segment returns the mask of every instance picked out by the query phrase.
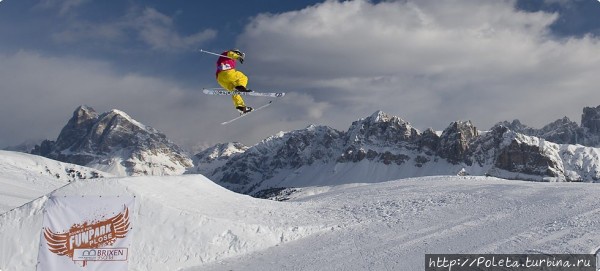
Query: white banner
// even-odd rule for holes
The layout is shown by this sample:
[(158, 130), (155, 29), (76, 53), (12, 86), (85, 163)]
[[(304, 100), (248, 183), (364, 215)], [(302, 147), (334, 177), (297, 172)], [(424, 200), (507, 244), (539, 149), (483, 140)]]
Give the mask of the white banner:
[(131, 257), (130, 247), (131, 243), (133, 210), (135, 200), (134, 196), (116, 197), (83, 196), (71, 196), (67, 197), (52, 197), (46, 202), (43, 221), (38, 258), (37, 271), (54, 271), (58, 270), (65, 271), (128, 271), (128, 262)]

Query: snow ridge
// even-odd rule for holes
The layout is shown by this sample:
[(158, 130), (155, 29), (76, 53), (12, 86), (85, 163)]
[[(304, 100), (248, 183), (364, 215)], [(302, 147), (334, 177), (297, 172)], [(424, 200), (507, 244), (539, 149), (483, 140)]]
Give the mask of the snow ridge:
[(38, 156), (23, 153), (8, 151), (0, 151), (0, 184), (2, 188), (0, 191), (0, 213), (4, 212), (28, 202), (32, 199), (39, 197), (50, 191), (65, 185), (71, 182), (84, 179), (98, 179), (108, 177), (112, 177), (112, 174), (107, 173), (94, 169), (72, 164), (64, 163)]

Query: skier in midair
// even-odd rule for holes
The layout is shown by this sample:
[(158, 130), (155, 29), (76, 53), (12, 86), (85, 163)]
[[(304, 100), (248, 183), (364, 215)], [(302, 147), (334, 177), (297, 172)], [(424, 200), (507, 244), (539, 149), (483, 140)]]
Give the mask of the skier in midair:
[[(251, 90), (247, 89), (248, 77), (244, 74), (236, 69), (236, 60), (239, 60), (242, 65), (244, 61), (245, 54), (238, 49), (234, 49), (223, 52), (217, 61), (216, 80), (224, 88), (229, 91), (250, 92)], [(253, 110), (253, 108), (245, 105), (243, 98), (237, 94), (231, 96), (235, 107), (240, 113), (244, 114)]]

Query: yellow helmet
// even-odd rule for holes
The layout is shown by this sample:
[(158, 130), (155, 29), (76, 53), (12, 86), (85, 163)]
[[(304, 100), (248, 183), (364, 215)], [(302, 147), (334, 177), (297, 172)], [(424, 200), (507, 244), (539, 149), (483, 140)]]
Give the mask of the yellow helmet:
[(239, 56), (240, 63), (242, 63), (243, 64), (245, 56), (245, 54), (238, 49), (236, 48), (233, 49), (229, 51), (231, 51)]

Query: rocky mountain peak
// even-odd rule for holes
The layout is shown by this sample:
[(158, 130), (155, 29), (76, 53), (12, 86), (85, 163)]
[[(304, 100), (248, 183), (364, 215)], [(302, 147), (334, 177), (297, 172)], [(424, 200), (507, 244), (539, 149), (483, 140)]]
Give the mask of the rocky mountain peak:
[(375, 112), (370, 116), (367, 119), (372, 122), (384, 122), (389, 121), (391, 117), (387, 114), (384, 112), (380, 110), (379, 110)]
[(526, 135), (538, 137), (559, 144), (577, 144), (594, 147), (600, 146), (600, 106), (594, 108), (587, 107), (583, 109), (581, 126), (567, 117), (564, 117), (546, 125), (540, 129), (532, 128), (526, 125), (522, 124), (518, 119), (511, 122), (504, 121), (495, 125), (498, 126), (503, 126), (513, 131)]
[(534, 136), (540, 137), (552, 142), (560, 143), (565, 144), (581, 144), (584, 137), (583, 131), (576, 122), (571, 121), (568, 117), (563, 117), (541, 128)]
[(119, 123), (114, 123), (117, 124), (129, 125), (131, 129), (132, 127), (131, 126), (137, 126), (137, 128), (144, 130), (146, 130), (151, 133), (153, 133), (157, 132), (156, 130), (137, 121), (131, 117), (126, 113), (120, 110), (116, 109), (113, 109), (108, 112), (103, 114), (100, 118), (104, 118), (111, 119)]
[(62, 150), (72, 147), (76, 143), (76, 139), (85, 136), (89, 131), (93, 125), (96, 120), (98, 119), (98, 115), (94, 109), (88, 106), (82, 105), (77, 108), (73, 113), (71, 118), (65, 126), (61, 131), (57, 139), (56, 143), (58, 148)]
[(193, 156), (195, 168), (187, 171), (190, 173), (198, 173), (206, 175), (210, 175), (214, 169), (225, 165), (225, 163), (233, 157), (243, 153), (250, 148), (239, 142), (230, 142), (228, 143), (220, 143), (212, 147), (206, 149), (200, 152)]
[(511, 122), (507, 121), (503, 121), (496, 124), (495, 126), (503, 126), (513, 131), (525, 134), (531, 134), (536, 133), (536, 130), (522, 123), (521, 122), (520, 120), (516, 119)]
[(88, 122), (88, 121), (96, 119), (98, 116), (97, 112), (91, 107), (85, 105), (81, 105), (73, 112), (73, 116), (71, 120), (76, 122), (79, 123)]
[(273, 158), (279, 161), (289, 160), (289, 162), (277, 163), (281, 166), (294, 168), (304, 164), (310, 164), (319, 159), (330, 159), (334, 157), (330, 150), (336, 149), (339, 142), (343, 135), (338, 131), (332, 128), (325, 126), (319, 126), (311, 125), (304, 129), (283, 133), (278, 137), (273, 137), (268, 140), (264, 141), (249, 149), (249, 153), (255, 153), (258, 155), (272, 151), (272, 149), (277, 149)]
[(409, 124), (408, 122), (396, 116), (392, 116), (380, 110), (378, 110), (368, 117), (360, 120), (357, 122), (370, 123), (368, 124), (385, 123), (392, 123), (400, 125), (401, 124)]
[(478, 136), (478, 131), (471, 121), (457, 121), (451, 123), (442, 133), (438, 147), (438, 153), (442, 158), (446, 158), (450, 163), (456, 164), (465, 161), (465, 155), (469, 149), (469, 143)]
[(204, 150), (195, 155), (195, 157), (198, 161), (205, 162), (211, 162), (215, 160), (224, 160), (229, 158), (234, 155), (245, 152), (249, 148), (243, 144), (238, 142), (230, 142), (228, 143), (220, 143), (214, 146)]
[(410, 123), (396, 116), (390, 116), (381, 111), (377, 111), (369, 117), (353, 122), (347, 133), (350, 140), (357, 142), (368, 144), (372, 143), (377, 144), (381, 143), (386, 144), (400, 144), (408, 142), (416, 142), (419, 138), (419, 131), (412, 127)]
[(117, 175), (158, 175), (183, 173), (187, 167), (192, 166), (192, 161), (182, 149), (167, 139), (165, 135), (152, 128), (138, 122), (122, 111), (114, 109), (108, 112), (98, 115), (93, 108), (86, 106), (80, 106), (74, 111), (73, 116), (62, 130), (56, 141), (45, 141), (31, 152), (57, 160), (96, 168), (110, 172)]

